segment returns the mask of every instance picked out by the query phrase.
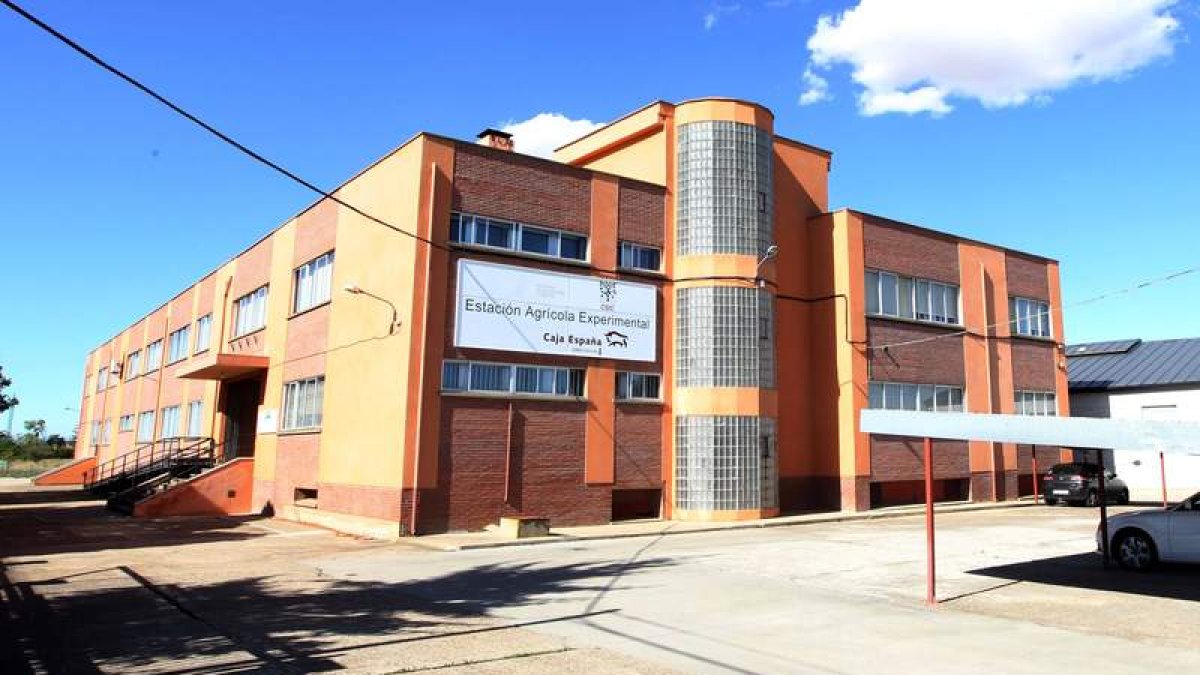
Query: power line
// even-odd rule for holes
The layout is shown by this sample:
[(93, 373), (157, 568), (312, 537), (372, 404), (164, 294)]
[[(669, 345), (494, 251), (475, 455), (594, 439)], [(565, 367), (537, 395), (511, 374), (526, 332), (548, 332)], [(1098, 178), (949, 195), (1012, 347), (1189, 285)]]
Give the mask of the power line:
[(392, 224), (360, 209), (318, 186), (233, 138), (108, 62), (10, 0), (0, 0), (5, 6), (98, 66), (119, 78), (242, 153), (309, 190), (344, 207), (369, 220), (414, 239), (444, 250), (450, 250), (448, 247)]
[[(1109, 298), (1133, 292), (1162, 283), (1172, 281), (1185, 276), (1200, 272), (1200, 266), (1196, 266), (1163, 276), (1136, 283), (1129, 286), (1107, 292), (1079, 301), (1032, 315), (1039, 319), (1043, 316), (1049, 316), (1056, 312), (1062, 313), (1066, 309), (1102, 301)], [(910, 340), (880, 345), (867, 346), (867, 350), (887, 350), (895, 348), (931, 342), (938, 340), (967, 335), (973, 335), (979, 337), (995, 337), (987, 335), (987, 331), (1005, 324), (1012, 323), (1012, 319), (989, 324), (977, 329), (968, 328), (961, 330)]]

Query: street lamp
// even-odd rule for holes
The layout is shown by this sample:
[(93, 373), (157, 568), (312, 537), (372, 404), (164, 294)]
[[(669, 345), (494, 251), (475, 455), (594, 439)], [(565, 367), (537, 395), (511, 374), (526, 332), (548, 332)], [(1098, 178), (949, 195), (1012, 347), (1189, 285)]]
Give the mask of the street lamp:
[(352, 283), (344, 286), (343, 290), (348, 293), (354, 295), (363, 295), (375, 299), (388, 305), (392, 312), (392, 318), (389, 326), (388, 335), (393, 335), (400, 325), (398, 311), (395, 305), (389, 300), (364, 289), (356, 284)]

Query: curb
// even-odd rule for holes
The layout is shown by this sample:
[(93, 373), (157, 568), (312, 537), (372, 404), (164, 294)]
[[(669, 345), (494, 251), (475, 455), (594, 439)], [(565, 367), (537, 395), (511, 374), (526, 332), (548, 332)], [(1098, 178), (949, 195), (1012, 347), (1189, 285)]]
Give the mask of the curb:
[[(886, 519), (919, 517), (924, 515), (923, 507), (919, 509), (904, 508), (904, 510), (857, 513), (836, 512), (826, 515), (807, 517), (803, 520), (769, 519), (733, 524), (723, 524), (703, 527), (674, 530), (668, 524), (663, 530), (587, 535), (555, 534), (542, 538), (488, 541), (475, 543), (443, 544), (423, 539), (421, 536), (404, 538), (403, 542), (438, 552), (453, 552), (523, 546), (530, 546), (603, 540), (611, 540), (757, 529), (789, 527), (844, 522), (882, 520)], [(1033, 501), (1022, 501), (976, 504), (956, 504), (946, 505), (934, 511), (942, 514), (971, 512), (1036, 506)]]

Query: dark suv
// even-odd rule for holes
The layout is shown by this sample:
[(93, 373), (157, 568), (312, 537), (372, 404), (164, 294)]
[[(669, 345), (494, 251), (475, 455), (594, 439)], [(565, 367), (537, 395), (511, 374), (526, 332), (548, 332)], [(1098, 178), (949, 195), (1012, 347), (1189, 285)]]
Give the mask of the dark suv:
[[(1078, 462), (1054, 465), (1042, 478), (1046, 505), (1054, 505), (1060, 501), (1089, 506), (1098, 506), (1100, 502), (1100, 490), (1099, 486), (1100, 466), (1095, 464)], [(1105, 493), (1109, 503), (1129, 504), (1129, 491), (1127, 485), (1112, 472), (1105, 472)]]

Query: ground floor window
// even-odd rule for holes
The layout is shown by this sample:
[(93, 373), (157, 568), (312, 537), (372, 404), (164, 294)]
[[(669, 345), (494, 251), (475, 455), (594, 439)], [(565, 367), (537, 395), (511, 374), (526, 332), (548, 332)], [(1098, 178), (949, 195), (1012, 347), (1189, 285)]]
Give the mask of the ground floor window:
[(660, 399), (660, 375), (652, 373), (616, 372), (616, 386), (615, 399), (620, 400), (651, 400), (656, 401)]
[(532, 366), (471, 361), (448, 360), (443, 364), (442, 390), (450, 392), (485, 392), (539, 394), (551, 396), (579, 397), (584, 395), (584, 369), (547, 366)]
[(139, 413), (136, 439), (138, 443), (147, 443), (153, 441), (155, 412), (151, 411)]
[(282, 424), (282, 430), (310, 429), (320, 427), (322, 422), (324, 376), (320, 376), (289, 382), (284, 385), (284, 410)]
[(187, 436), (193, 438), (197, 438), (201, 436), (202, 410), (202, 401), (192, 401), (188, 406)]
[(160, 433), (160, 438), (174, 438), (179, 436), (179, 428), (180, 406), (176, 405), (163, 408), (161, 412)]

